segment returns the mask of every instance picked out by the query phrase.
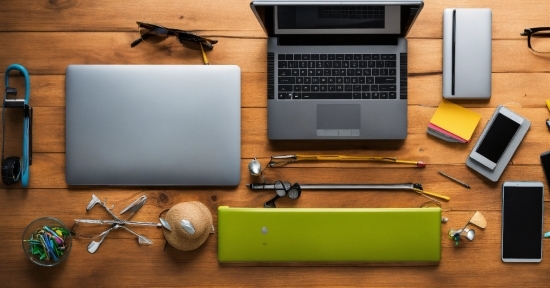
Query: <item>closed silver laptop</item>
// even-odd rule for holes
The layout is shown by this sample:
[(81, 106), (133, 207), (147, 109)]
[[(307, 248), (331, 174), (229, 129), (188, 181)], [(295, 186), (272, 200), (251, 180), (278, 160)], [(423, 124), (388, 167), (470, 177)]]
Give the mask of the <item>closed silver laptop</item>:
[(268, 36), (267, 70), (268, 76), (268, 139), (320, 139), (342, 140), (347, 139), (405, 139), (407, 135), (407, 86), (408, 60), (406, 36), (423, 6), (422, 0), (343, 0), (339, 1), (321, 0), (286, 1), (254, 0), (251, 4), (252, 9)]
[(241, 89), (240, 67), (230, 65), (68, 65), (66, 72), (66, 180), (68, 185), (135, 185), (146, 186), (168, 185), (201, 186), (238, 185), (240, 181), (240, 159), (241, 125), (240, 102)]

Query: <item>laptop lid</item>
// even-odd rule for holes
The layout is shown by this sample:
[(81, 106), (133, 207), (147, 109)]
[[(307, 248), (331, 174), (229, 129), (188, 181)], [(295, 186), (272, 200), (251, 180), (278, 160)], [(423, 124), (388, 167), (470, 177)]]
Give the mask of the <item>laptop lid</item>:
[(241, 125), (240, 102), (240, 67), (232, 65), (69, 65), (66, 70), (66, 180), (68, 185), (170, 185), (199, 186), (238, 185), (240, 181), (240, 161)]
[[(299, 42), (310, 40), (314, 42), (326, 39), (334, 44), (335, 40), (342, 40), (346, 38), (332, 39), (325, 37), (310, 37), (314, 35), (328, 35), (332, 34), (343, 35), (361, 35), (361, 39), (365, 40), (365, 36), (372, 36), (371, 40), (381, 39), (385, 37), (390, 38), (405, 37), (409, 31), (423, 6), (422, 0), (364, 0), (360, 1), (354, 0), (344, 0), (340, 1), (320, 0), (284, 1), (256, 0), (251, 3), (251, 7), (262, 27), (269, 37), (281, 36), (280, 41), (288, 41)], [(291, 35), (300, 35), (303, 37), (292, 37)]]
[(288, 262), (343, 262), (412, 263), (435, 264), (441, 260), (441, 208), (278, 208), (274, 209), (258, 208), (233, 208), (222, 206), (218, 208), (218, 262), (271, 262), (275, 263)]

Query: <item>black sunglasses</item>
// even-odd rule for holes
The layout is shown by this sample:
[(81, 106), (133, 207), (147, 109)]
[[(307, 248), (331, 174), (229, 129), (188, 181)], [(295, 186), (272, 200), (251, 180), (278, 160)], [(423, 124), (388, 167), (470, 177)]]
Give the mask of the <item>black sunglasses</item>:
[(207, 65), (208, 63), (204, 50), (209, 51), (213, 49), (213, 45), (217, 43), (217, 40), (206, 38), (187, 31), (165, 27), (153, 24), (141, 22), (137, 22), (140, 35), (140, 37), (131, 43), (131, 47), (134, 47), (143, 41), (152, 44), (156, 44), (166, 39), (171, 36), (175, 36), (182, 45), (193, 50), (201, 50), (203, 53), (203, 59)]

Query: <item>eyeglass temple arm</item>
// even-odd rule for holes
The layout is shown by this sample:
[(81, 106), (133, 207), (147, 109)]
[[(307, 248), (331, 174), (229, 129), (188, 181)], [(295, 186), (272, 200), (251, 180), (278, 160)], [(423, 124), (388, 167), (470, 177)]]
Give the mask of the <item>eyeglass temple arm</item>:
[(131, 43), (131, 46), (132, 48), (136, 46), (144, 40), (141, 38), (139, 38), (135, 40)]

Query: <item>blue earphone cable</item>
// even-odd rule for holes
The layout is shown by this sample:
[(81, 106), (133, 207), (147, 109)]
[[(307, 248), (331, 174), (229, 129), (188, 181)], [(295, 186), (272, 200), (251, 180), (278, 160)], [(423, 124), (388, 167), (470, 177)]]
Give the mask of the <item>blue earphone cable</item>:
[[(30, 155), (30, 114), (31, 112), (29, 110), (29, 114), (25, 114), (24, 122), (23, 127), (23, 147), (21, 165), (21, 183), (23, 187), (27, 187), (29, 182), (29, 169), (30, 163), (29, 159)], [(12, 64), (6, 69), (5, 76), (5, 87), (9, 87), (9, 74), (11, 70), (16, 70), (21, 72), (24, 77), (25, 81), (25, 96), (24, 101), (25, 107), (29, 107), (30, 95), (30, 78), (28, 72), (25, 67), (19, 64)], [(3, 130), (4, 134), (4, 123), (3, 119), (4, 115), (4, 106), (3, 109), (2, 114)], [(4, 156), (4, 145), (2, 145), (2, 160)]]

